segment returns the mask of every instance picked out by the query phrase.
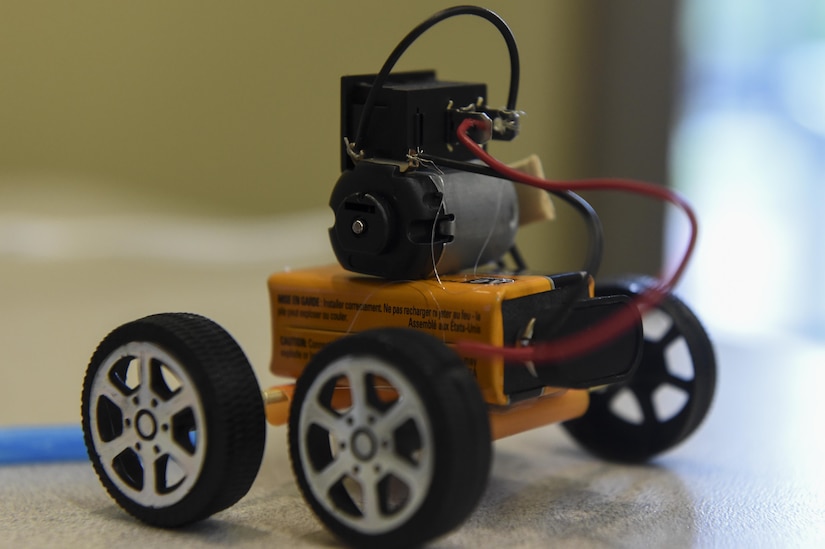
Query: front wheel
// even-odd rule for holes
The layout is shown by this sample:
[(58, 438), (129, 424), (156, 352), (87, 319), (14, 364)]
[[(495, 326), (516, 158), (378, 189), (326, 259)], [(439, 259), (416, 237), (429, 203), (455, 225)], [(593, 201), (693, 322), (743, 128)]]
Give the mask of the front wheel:
[(247, 493), (261, 464), (265, 439), (264, 407), (256, 378), (243, 352), (231, 336), (215, 323), (201, 316), (178, 313), (169, 313), (145, 317), (117, 328), (104, 339), (91, 359), (84, 381), (82, 397), (82, 423), (87, 449), (95, 470), (103, 485), (120, 506), (138, 519), (155, 526), (174, 527), (200, 520), (232, 505)]
[[(591, 392), (589, 409), (583, 417), (562, 424), (566, 430), (584, 447), (596, 455), (612, 460), (626, 462), (644, 461), (682, 442), (700, 425), (710, 407), (715, 388), (716, 370), (713, 347), (701, 323), (685, 304), (670, 293), (656, 307), (643, 314), (644, 342), (641, 361), (635, 374), (629, 381)], [(621, 280), (597, 287), (596, 294), (637, 296), (651, 286), (652, 280), (640, 277)]]
[(298, 379), (289, 421), (289, 447), (294, 472), (303, 495), (322, 522), (343, 540), (359, 547), (399, 547), (414, 546), (445, 533), (462, 522), (475, 507), (486, 485), (491, 459), (490, 427), (486, 408), (476, 383), (458, 356), (438, 340), (420, 332), (398, 329), (380, 329), (345, 337), (329, 345), (313, 358)]

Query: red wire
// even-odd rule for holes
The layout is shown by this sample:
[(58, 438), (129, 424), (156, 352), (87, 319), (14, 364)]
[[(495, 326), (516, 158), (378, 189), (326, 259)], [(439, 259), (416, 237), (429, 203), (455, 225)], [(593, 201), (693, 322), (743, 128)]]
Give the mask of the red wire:
[[(656, 306), (673, 288), (685, 271), (696, 244), (698, 229), (697, 218), (690, 204), (679, 194), (665, 187), (639, 181), (624, 179), (586, 179), (569, 182), (552, 181), (530, 175), (516, 170), (496, 159), (470, 138), (467, 132), (473, 128), (490, 124), (479, 120), (467, 118), (457, 128), (457, 138), (471, 153), (505, 178), (528, 185), (550, 191), (582, 191), (605, 190), (628, 192), (670, 203), (680, 208), (687, 216), (690, 226), (690, 235), (687, 247), (674, 272), (656, 286), (647, 289), (632, 301), (641, 313)], [(499, 346), (477, 342), (463, 341), (457, 343), (458, 350), (466, 354), (478, 356), (502, 356), (505, 360), (520, 361), (559, 361), (582, 355), (597, 347), (608, 343), (634, 326), (637, 316), (633, 308), (628, 307), (605, 319), (591, 328), (557, 339), (526, 347)]]

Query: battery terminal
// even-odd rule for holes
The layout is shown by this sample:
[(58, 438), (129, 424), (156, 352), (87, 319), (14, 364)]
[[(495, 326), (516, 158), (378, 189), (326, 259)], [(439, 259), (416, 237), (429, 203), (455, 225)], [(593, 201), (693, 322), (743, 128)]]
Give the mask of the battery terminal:
[[(516, 346), (521, 348), (530, 346), (533, 340), (536, 318), (532, 317), (520, 332), (517, 338)], [(534, 362), (530, 360), (524, 362), (525, 366), (529, 372), (534, 378), (538, 378), (538, 376)]]

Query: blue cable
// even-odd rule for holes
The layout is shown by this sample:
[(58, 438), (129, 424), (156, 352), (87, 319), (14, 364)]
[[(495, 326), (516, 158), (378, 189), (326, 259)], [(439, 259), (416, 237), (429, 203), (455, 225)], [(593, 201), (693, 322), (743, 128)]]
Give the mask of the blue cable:
[(0, 465), (23, 464), (88, 460), (88, 456), (81, 427), (74, 425), (53, 425), (49, 426), (0, 427)]

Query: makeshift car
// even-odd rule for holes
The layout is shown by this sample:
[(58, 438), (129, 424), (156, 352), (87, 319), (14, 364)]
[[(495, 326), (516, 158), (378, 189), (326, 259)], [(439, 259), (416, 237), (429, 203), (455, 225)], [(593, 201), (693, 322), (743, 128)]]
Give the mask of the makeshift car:
[[(251, 487), (263, 459), (266, 423), (286, 426), (292, 466), (300, 490), (318, 518), (343, 541), (358, 546), (392, 547), (421, 544), (458, 526), (476, 506), (487, 484), (493, 440), (557, 422), (588, 451), (610, 460), (641, 462), (680, 443), (698, 427), (709, 408), (716, 380), (713, 347), (695, 315), (659, 281), (639, 276), (602, 284), (594, 279), (597, 262), (580, 272), (526, 275), (513, 243), (521, 213), (531, 206), (517, 193), (509, 172), (492, 173), (467, 160), (487, 137), (511, 139), (519, 128), (515, 108), (491, 110), (474, 98), (484, 87), (440, 82), (430, 72), (388, 76), (394, 60), (377, 75), (342, 80), (342, 134), (359, 136), (342, 149), (343, 174), (329, 201), (336, 217), (329, 235), (340, 265), (274, 273), (268, 282), (272, 321), (272, 373), (296, 381), (262, 390), (242, 349), (222, 327), (205, 317), (186, 313), (163, 313), (128, 322), (105, 336), (90, 361), (82, 391), (82, 424), (90, 459), (107, 492), (129, 513), (149, 524), (171, 528), (203, 519), (236, 503)], [(503, 29), (499, 16), (481, 8), (459, 7), (441, 12), (412, 31), (402, 45), (444, 18), (466, 14), (481, 16)], [(579, 197), (557, 192), (556, 196), (581, 205)], [(509, 253), (517, 268), (507, 268), (502, 258)], [(424, 156), (426, 149), (446, 156)]]

